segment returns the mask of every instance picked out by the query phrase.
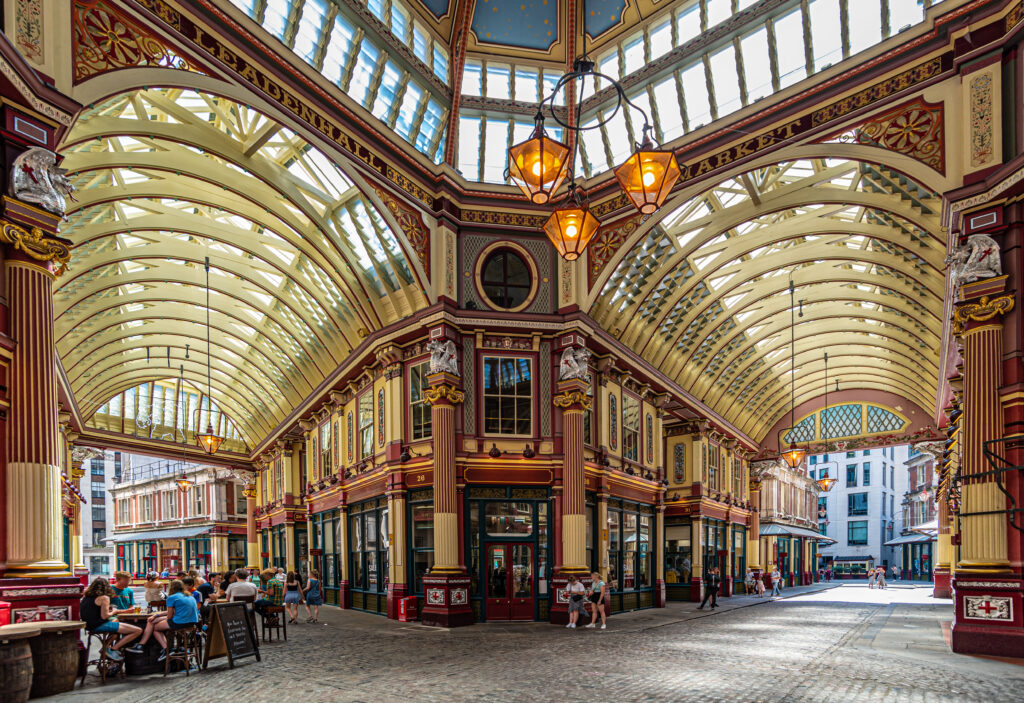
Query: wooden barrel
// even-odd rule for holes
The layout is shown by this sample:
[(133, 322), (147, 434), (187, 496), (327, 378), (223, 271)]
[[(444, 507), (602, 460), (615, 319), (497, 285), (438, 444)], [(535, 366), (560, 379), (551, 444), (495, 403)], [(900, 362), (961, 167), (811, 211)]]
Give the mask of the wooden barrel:
[(11, 703), (23, 703), (28, 700), (33, 680), (33, 664), (29, 638), (38, 635), (39, 631), (36, 627), (31, 632), (9, 633), (0, 636), (0, 690), (3, 694), (4, 701)]
[(85, 623), (51, 622), (39, 623), (41, 631), (40, 635), (30, 640), (34, 667), (31, 698), (48, 696), (73, 690), (78, 670), (78, 637), (77, 632)]

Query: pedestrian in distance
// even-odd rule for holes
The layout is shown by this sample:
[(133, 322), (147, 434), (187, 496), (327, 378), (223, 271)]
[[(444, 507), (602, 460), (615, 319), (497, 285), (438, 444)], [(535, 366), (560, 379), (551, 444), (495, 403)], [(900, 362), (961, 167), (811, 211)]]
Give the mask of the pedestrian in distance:
[(879, 589), (885, 589), (887, 584), (886, 585), (885, 575), (886, 571), (884, 567), (877, 567), (876, 573), (877, 585)]
[(781, 596), (781, 587), (782, 577), (777, 565), (775, 565), (771, 574), (771, 580), (772, 586), (771, 597)]
[(892, 578), (894, 581), (898, 579), (900, 574), (900, 570), (898, 566), (894, 563), (891, 568), (892, 568)]
[(746, 594), (750, 594), (754, 592), (754, 583), (755, 579), (753, 571), (748, 566), (746, 573), (744, 581), (745, 591)]
[(755, 587), (756, 593), (758, 598), (762, 598), (764, 594), (765, 590), (765, 586), (763, 577), (758, 577), (755, 582)]
[(705, 580), (705, 596), (697, 610), (702, 610), (710, 599), (710, 609), (717, 608), (717, 600), (718, 592), (721, 584), (721, 580), (718, 567), (713, 567)]
[(873, 589), (875, 586), (877, 578), (877, 571), (873, 568), (868, 575), (868, 589)]
[(605, 606), (608, 595), (608, 584), (602, 580), (599, 573), (594, 572), (591, 574), (592, 580), (591, 587), (588, 594), (592, 606), (593, 612), (590, 623), (584, 627), (589, 628), (594, 628), (599, 615), (602, 623), (600, 629), (606, 629), (607, 616), (605, 610)]
[(569, 575), (566, 590), (566, 594), (568, 599), (569, 623), (565, 626), (569, 629), (576, 629), (578, 620), (581, 613), (586, 613), (586, 602), (585, 598), (586, 590), (585, 586), (573, 575)]
[(285, 594), (284, 603), (288, 616), (288, 623), (297, 624), (298, 611), (302, 598), (301, 585), (294, 571), (289, 571), (286, 576), (285, 585)]
[[(318, 570), (312, 569), (304, 590), (305, 600), (305, 605), (308, 617), (306, 622), (318, 623), (319, 608), (323, 603), (323, 598), (321, 590), (321, 584)], [(312, 607), (312, 613), (309, 611)]]

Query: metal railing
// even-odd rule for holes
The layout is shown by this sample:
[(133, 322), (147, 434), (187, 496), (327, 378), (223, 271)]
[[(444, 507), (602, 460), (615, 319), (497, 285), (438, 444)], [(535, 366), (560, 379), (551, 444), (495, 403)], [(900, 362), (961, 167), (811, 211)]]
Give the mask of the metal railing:
[(122, 471), (121, 475), (114, 479), (114, 485), (121, 485), (149, 480), (181, 473), (182, 471), (189, 472), (202, 467), (198, 463), (169, 460), (164, 459), (137, 466), (131, 466)]

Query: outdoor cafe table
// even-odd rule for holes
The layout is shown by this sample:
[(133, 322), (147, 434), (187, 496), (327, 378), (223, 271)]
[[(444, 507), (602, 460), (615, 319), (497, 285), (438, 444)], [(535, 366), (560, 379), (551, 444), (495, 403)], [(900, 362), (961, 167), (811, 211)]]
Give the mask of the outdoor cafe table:
[[(162, 672), (164, 668), (163, 662), (157, 661), (162, 649), (155, 637), (151, 637), (149, 641), (144, 645), (142, 653), (135, 653), (128, 651), (124, 651), (124, 663), (126, 675), (142, 675)], [(155, 613), (143, 612), (136, 613), (117, 613), (118, 621), (145, 629), (148, 618)]]

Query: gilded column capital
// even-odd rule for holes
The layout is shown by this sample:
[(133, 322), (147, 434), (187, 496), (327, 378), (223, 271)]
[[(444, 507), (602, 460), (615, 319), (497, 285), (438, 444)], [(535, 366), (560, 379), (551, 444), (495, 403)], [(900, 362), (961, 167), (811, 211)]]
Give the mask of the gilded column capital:
[(243, 494), (246, 499), (255, 499), (257, 496), (257, 488), (255, 483), (243, 485)]
[(424, 400), (431, 406), (442, 404), (455, 404), (462, 403), (465, 397), (464, 392), (448, 384), (442, 384), (430, 387), (423, 391)]
[(0, 241), (12, 245), (16, 250), (20, 250), (35, 260), (53, 262), (55, 267), (54, 275), (59, 276), (67, 270), (70, 257), (69, 248), (62, 242), (52, 237), (48, 237), (42, 229), (35, 227), (29, 230), (12, 223), (4, 221), (0, 230)]
[(1010, 295), (1004, 295), (994, 298), (987, 296), (982, 296), (978, 302), (962, 303), (957, 305), (953, 313), (952, 331), (955, 336), (962, 336), (965, 332), (967, 322), (982, 322), (987, 321), (999, 315), (1006, 314), (1014, 309), (1014, 298)]
[(584, 392), (578, 391), (565, 391), (553, 397), (553, 404), (557, 407), (567, 410), (577, 408), (581, 410), (586, 410), (591, 408), (591, 400)]

